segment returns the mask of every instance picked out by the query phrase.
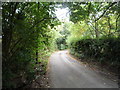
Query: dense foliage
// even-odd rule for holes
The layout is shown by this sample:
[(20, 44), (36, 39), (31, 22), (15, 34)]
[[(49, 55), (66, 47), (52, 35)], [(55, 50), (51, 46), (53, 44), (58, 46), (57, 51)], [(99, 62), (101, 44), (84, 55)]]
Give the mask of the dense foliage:
[(81, 2), (79, 3), (66, 3), (62, 5), (66, 6), (67, 5), (69, 7), (70, 11), (70, 19), (73, 23), (72, 22), (71, 27), (69, 30), (71, 35), (68, 37), (67, 41), (70, 49), (70, 53), (76, 56), (81, 59), (86, 60), (93, 63), (95, 62), (100, 64), (103, 68), (104, 65), (105, 67), (106, 68), (114, 72), (115, 72), (118, 77), (118, 84), (120, 87), (120, 2)]
[(110, 68), (115, 67), (116, 69), (116, 73), (118, 69), (118, 66), (120, 66), (120, 56), (119, 58), (120, 54), (120, 38), (102, 38), (100, 39), (83, 39), (76, 42), (72, 42), (70, 46), (71, 50), (71, 54), (73, 54), (80, 58), (88, 58), (86, 59), (91, 60), (95, 62), (100, 62), (102, 64), (109, 65), (108, 68)]
[[(47, 66), (47, 60), (51, 52), (57, 48), (61, 50), (69, 48), (70, 49), (70, 53), (80, 58), (86, 58), (92, 61), (99, 62), (102, 64), (111, 65), (108, 67), (114, 67), (118, 69), (120, 65), (120, 2), (75, 2), (63, 3), (41, 2), (22, 3), (14, 2), (2, 3), (2, 20), (3, 40), (2, 47), (3, 51), (2, 56), (2, 67), (3, 72), (2, 74), (3, 88), (7, 88), (14, 87), (12, 88), (24, 87), (29, 84), (35, 79), (39, 76), (41, 76), (45, 74)], [(54, 12), (57, 5), (60, 8), (69, 8), (70, 22), (65, 22), (61, 24), (61, 25), (57, 27), (59, 23)]]
[(67, 41), (70, 49), (70, 53), (80, 58), (85, 58), (92, 61), (99, 62), (102, 64), (109, 65), (108, 68), (115, 68), (117, 72), (119, 70), (120, 62), (120, 22), (120, 2), (108, 2), (110, 3), (104, 2), (92, 2), (94, 3), (89, 2), (85, 3), (81, 2), (82, 3), (66, 3), (66, 4), (70, 9), (70, 17), (72, 22), (74, 22), (75, 23), (71, 23), (71, 27), (69, 30), (71, 34), (68, 38)]
[(56, 39), (56, 43), (58, 51), (59, 50), (63, 50), (68, 48), (67, 42), (67, 38), (70, 33), (69, 31), (69, 27), (70, 23), (63, 23), (59, 26), (61, 27), (56, 28), (60, 30), (58, 30), (58, 35), (59, 35)]
[(54, 3), (39, 3), (41, 2), (35, 3), (26, 3), (11, 2), (7, 3), (2, 3), (2, 20), (3, 40), (3, 45), (2, 43), (3, 49), (2, 47), (3, 51), (2, 69), (3, 71), (2, 75), (3, 83), (3, 88), (8, 88), (12, 87), (16, 88), (19, 87), (23, 87), (30, 83), (31, 83), (32, 80), (36, 78), (36, 73), (37, 75), (39, 70), (39, 75), (41, 75), (45, 74), (47, 62), (46, 59), (48, 59), (49, 53), (50, 52), (54, 49), (54, 30), (53, 32), (51, 28), (52, 28), (59, 23), (56, 22), (58, 22), (53, 13), (54, 11)]

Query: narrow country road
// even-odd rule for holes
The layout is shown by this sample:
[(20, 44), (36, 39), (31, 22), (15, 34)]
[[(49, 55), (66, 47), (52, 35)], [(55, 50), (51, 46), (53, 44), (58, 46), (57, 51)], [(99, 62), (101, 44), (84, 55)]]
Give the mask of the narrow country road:
[(68, 51), (67, 50), (63, 51), (56, 52), (50, 57), (49, 70), (50, 72), (49, 76), (50, 74), (51, 86), (54, 88), (118, 88), (118, 87), (117, 83), (112, 81), (113, 80), (108, 79), (101, 75), (100, 75), (91, 69), (89, 68), (77, 61), (72, 59), (72, 58), (67, 55)]

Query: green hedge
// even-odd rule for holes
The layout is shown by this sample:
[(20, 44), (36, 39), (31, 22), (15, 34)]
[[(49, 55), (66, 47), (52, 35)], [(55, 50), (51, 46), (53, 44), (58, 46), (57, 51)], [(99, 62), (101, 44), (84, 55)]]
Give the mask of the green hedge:
[(78, 57), (83, 58), (93, 58), (90, 60), (92, 60), (103, 63), (109, 63), (114, 66), (120, 66), (120, 38), (102, 38), (100, 39), (83, 39), (76, 42), (71, 42), (70, 45), (70, 53), (73, 54)]

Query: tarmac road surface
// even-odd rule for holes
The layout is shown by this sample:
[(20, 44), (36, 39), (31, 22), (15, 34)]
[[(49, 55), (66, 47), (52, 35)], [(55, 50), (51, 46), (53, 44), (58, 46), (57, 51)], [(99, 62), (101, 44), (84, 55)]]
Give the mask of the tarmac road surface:
[(62, 51), (59, 51), (52, 54), (50, 58), (49, 65), (49, 70), (50, 74), (49, 72), (50, 77), (51, 85), (53, 88), (118, 88), (118, 86), (117, 82), (115, 82), (103, 76), (91, 69), (87, 67), (81, 63), (76, 60), (75, 60), (68, 56), (68, 51), (66, 50)]

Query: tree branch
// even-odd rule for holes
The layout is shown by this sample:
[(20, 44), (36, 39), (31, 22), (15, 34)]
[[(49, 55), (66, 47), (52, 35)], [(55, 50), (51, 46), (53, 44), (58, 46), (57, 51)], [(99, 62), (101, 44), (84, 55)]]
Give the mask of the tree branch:
[[(9, 53), (12, 51), (12, 55), (9, 57), (12, 57), (16, 52), (17, 50), (18, 52), (19, 48), (17, 49), (13, 52), (13, 51), (16, 45), (17, 47), (17, 44), (22, 43), (22, 41), (25, 39), (23, 38), (22, 38), (18, 39), (18, 40), (14, 45), (14, 46)], [(52, 17), (54, 18), (44, 18), (37, 22), (32, 26), (27, 30), (29, 30), (33, 28), (38, 24), (43, 21), (47, 19), (53, 19), (57, 17)], [(32, 34), (31, 32), (30, 34)]]
[(117, 22), (118, 24), (118, 20), (120, 16), (120, 14), (119, 14), (116, 20), (116, 30), (118, 29), (117, 25), (118, 26)]
[(107, 11), (108, 10), (114, 5), (118, 2), (114, 2), (106, 8), (107, 9), (103, 11), (105, 12), (101, 13), (103, 14), (99, 16), (95, 21), (98, 21), (101, 17), (105, 16), (104, 15)]
[(20, 40), (19, 38), (17, 42), (16, 40), (16, 42), (11, 49), (9, 53), (12, 52), (13, 52), (14, 47), (16, 47), (16, 45), (20, 42), (22, 38), (20, 38)]
[(37, 22), (32, 26), (29, 28), (29, 30), (33, 28), (41, 22), (48, 19), (55, 19), (57, 17), (52, 17), (54, 18), (44, 18)]

